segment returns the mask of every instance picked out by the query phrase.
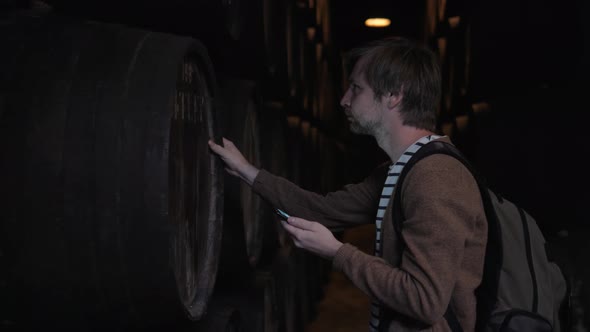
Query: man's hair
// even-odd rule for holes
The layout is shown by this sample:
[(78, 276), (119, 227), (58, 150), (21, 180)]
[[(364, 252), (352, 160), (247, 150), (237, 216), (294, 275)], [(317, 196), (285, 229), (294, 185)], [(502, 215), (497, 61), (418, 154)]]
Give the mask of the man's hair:
[(390, 37), (385, 39), (372, 42), (363, 47), (357, 48), (349, 52), (348, 57), (350, 68), (361, 58), (366, 58), (365, 65), (361, 70), (365, 75), (366, 80), (375, 93), (375, 99), (390, 93), (403, 96), (400, 110), (404, 124), (418, 128), (434, 131), (436, 127), (437, 115), (441, 94), (441, 78), (439, 62), (435, 54), (425, 46), (414, 41), (399, 37)]

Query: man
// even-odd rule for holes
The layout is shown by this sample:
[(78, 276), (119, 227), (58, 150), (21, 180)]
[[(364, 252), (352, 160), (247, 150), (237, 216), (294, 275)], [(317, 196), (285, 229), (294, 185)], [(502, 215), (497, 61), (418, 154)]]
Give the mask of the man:
[[(286, 180), (257, 169), (246, 160), (230, 141), (223, 139), (223, 147), (210, 141), (210, 148), (223, 159), (230, 174), (238, 176), (252, 186), (253, 190), (275, 206), (292, 215), (283, 225), (293, 238), (295, 245), (331, 260), (335, 269), (342, 271), (352, 282), (371, 298), (372, 304), (369, 331), (450, 331), (450, 324), (444, 316), (450, 308), (463, 331), (474, 331), (476, 316), (476, 300), (474, 292), (482, 278), (487, 232), (486, 219), (477, 183), (470, 173), (457, 159), (444, 155), (433, 155), (418, 162), (407, 175), (401, 188), (395, 188), (397, 174), (415, 151), (432, 139), (449, 140), (435, 135), (436, 114), (440, 96), (440, 72), (436, 56), (426, 48), (402, 38), (389, 38), (352, 52), (354, 65), (350, 78), (350, 85), (341, 101), (353, 132), (372, 135), (391, 160), (392, 165), (381, 165), (361, 183), (345, 186), (342, 190), (322, 196), (302, 189)], [(329, 229), (348, 227), (373, 222), (377, 225), (375, 255), (369, 255), (349, 244), (338, 242)], [(401, 195), (402, 208), (405, 218), (400, 236), (393, 227), (391, 194)]]

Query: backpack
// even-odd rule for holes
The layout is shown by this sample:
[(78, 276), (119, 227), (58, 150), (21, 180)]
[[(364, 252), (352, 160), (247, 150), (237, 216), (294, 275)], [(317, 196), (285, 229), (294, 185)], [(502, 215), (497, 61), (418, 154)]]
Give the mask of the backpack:
[[(448, 142), (434, 141), (425, 145), (416, 152), (404, 167), (398, 179), (396, 187), (400, 188), (405, 177), (415, 163), (424, 158), (433, 154), (446, 154), (460, 160), (473, 175), (479, 186), (488, 223), (488, 241), (486, 249), (482, 282), (476, 290), (477, 308), (476, 331), (561, 332), (570, 330), (569, 286), (561, 270), (556, 263), (548, 259), (545, 239), (535, 220), (523, 209), (498, 195), (486, 186), (484, 181), (457, 148)], [(393, 224), (403, 244), (401, 229), (404, 218), (401, 206), (401, 195), (394, 195), (393, 210)], [(455, 315), (449, 305), (445, 314), (445, 319), (453, 332), (463, 331)]]

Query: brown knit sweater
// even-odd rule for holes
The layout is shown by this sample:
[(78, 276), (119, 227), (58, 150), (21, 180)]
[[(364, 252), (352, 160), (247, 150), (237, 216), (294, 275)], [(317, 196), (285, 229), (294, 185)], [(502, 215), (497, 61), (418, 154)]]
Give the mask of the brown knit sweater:
[[(386, 211), (382, 225), (383, 242), (382, 246), (383, 258), (369, 255), (349, 244), (344, 244), (333, 259), (334, 268), (341, 271), (372, 300), (382, 304), (394, 313), (394, 317), (386, 331), (451, 331), (443, 316), (450, 303), (464, 331), (474, 331), (476, 303), (474, 292), (481, 280), (487, 235), (486, 219), (479, 191), (476, 182), (467, 169), (458, 161), (446, 155), (432, 155), (418, 162), (407, 175), (402, 187), (402, 209), (406, 218), (402, 227), (402, 236), (406, 245), (402, 250), (393, 226), (391, 206), (392, 198)], [(295, 216), (322, 223), (333, 230), (341, 229), (368, 223), (374, 223), (379, 199), (387, 173), (388, 165), (382, 165), (361, 183), (348, 185), (342, 189), (324, 196), (304, 190), (284, 179), (261, 170), (253, 185), (254, 190), (273, 205)], [(398, 187), (393, 195), (400, 193)]]

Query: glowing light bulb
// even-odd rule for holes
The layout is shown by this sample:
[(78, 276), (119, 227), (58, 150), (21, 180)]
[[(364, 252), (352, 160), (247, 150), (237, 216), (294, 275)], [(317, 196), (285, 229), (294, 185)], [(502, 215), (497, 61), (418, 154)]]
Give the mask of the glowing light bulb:
[(391, 24), (391, 20), (386, 18), (370, 18), (366, 20), (365, 21), (365, 25), (368, 27), (377, 28), (381, 28), (389, 26)]

